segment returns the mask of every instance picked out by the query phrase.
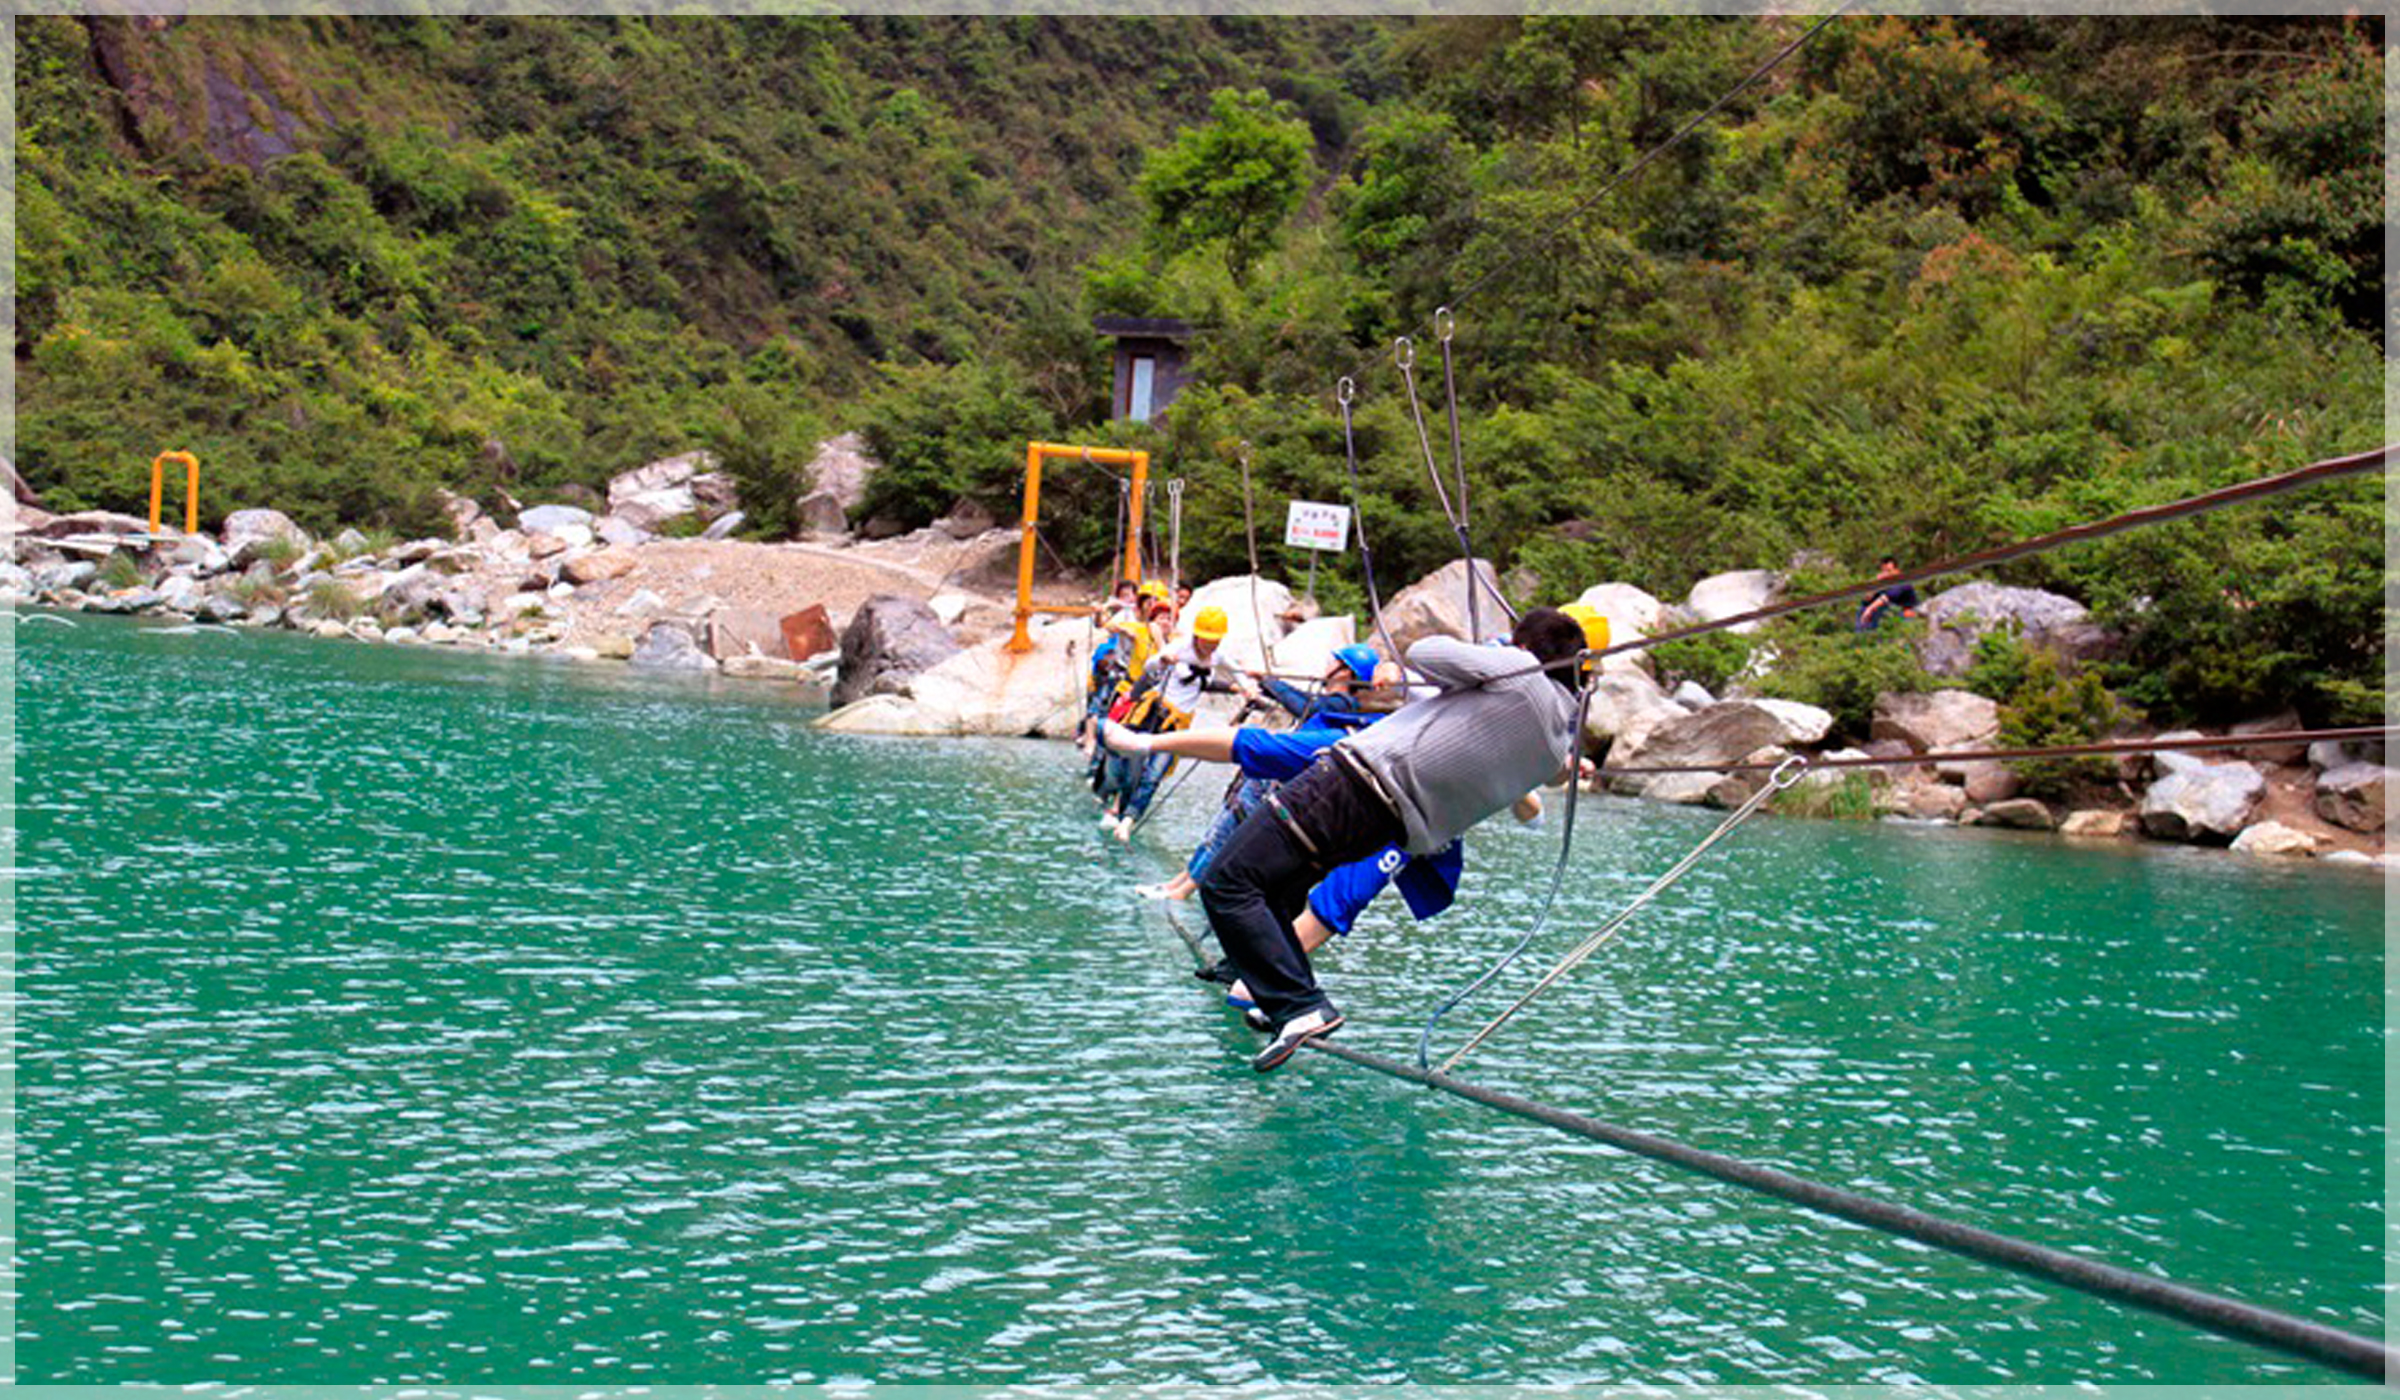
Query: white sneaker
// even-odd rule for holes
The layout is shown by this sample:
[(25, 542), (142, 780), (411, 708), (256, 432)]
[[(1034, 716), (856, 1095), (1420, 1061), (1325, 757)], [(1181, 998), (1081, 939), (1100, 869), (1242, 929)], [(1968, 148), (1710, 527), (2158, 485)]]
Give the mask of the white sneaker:
[(1135, 819), (1130, 816), (1118, 818), (1114, 833), (1118, 841), (1129, 843), (1135, 824)]
[(1277, 1027), (1272, 1040), (1251, 1061), (1255, 1072), (1266, 1073), (1276, 1069), (1308, 1042), (1330, 1034), (1342, 1026), (1346, 1018), (1329, 1004), (1320, 1009), (1305, 1013)]

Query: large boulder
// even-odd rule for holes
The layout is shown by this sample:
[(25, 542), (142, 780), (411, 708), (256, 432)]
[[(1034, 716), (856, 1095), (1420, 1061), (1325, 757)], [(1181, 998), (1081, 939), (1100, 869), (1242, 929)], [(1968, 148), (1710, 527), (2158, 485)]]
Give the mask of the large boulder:
[(637, 566), (638, 559), (631, 549), (612, 545), (567, 560), (561, 567), (561, 575), (567, 582), (581, 586), (607, 581), (627, 574)]
[(862, 501), (868, 479), (880, 465), (866, 453), (863, 436), (856, 433), (846, 433), (817, 444), (817, 453), (809, 468), (809, 477), (815, 492), (828, 495), (845, 515), (855, 510)]
[[(1757, 610), (1775, 601), (1782, 592), (1782, 576), (1771, 570), (1744, 570), (1715, 575), (1701, 580), (1694, 585), (1686, 601), (1686, 607), (1697, 621), (1711, 623)], [(1729, 630), (1746, 633), (1756, 629), (1758, 623), (1742, 623)]]
[(540, 534), (561, 535), (565, 527), (574, 526), (588, 532), (593, 516), (591, 512), (580, 507), (561, 504), (547, 504), (529, 508), (519, 513), (516, 528), (528, 537)]
[(1004, 638), (997, 637), (959, 652), (913, 677), (905, 694), (875, 694), (842, 704), (817, 722), (820, 728), (847, 733), (1069, 737), (1083, 713), (1086, 624), (1071, 617), (1039, 617), (1028, 628), (1033, 649), (1024, 653), (1007, 652)]
[(1976, 824), (2030, 830), (2051, 830), (2056, 828), (2058, 819), (2045, 804), (2031, 798), (2011, 798), (1994, 802), (1982, 808)]
[(687, 485), (677, 485), (644, 492), (611, 501), (610, 517), (633, 529), (657, 534), (668, 522), (697, 514), (699, 507), (697, 500)]
[(1632, 752), (1653, 729), (1667, 722), (1684, 718), (1688, 712), (1667, 695), (1646, 673), (1609, 670), (1595, 680), (1587, 711), (1585, 733), (1588, 740), (1617, 746), (1617, 751)]
[[(2305, 740), (2250, 745), (2234, 751), (2239, 757), (2262, 764), (2293, 765), (2305, 762), (2309, 745)], [(2232, 738), (2274, 733), (2285, 733), (2302, 730), (2305, 726), (2296, 710), (2287, 710), (2234, 724), (2227, 732)]]
[[(1469, 628), (1467, 597), (1468, 573), (1464, 558), (1448, 563), (1390, 598), (1383, 611), (1384, 624), (1391, 634), (1391, 643), (1403, 649), (1428, 636), (1468, 637)], [(1497, 577), (1489, 561), (1477, 560), (1477, 619), (1486, 635), (1503, 635), (1509, 631), (1508, 617), (1491, 590), (1497, 589)]]
[[(1265, 669), (1267, 662), (1265, 642), (1274, 644), (1275, 670), (1299, 672), (1304, 657), (1286, 655), (1281, 643), (1285, 630), (1280, 618), (1292, 605), (1292, 594), (1285, 585), (1270, 579), (1258, 578), (1253, 608), (1252, 577), (1245, 574), (1211, 580), (1196, 587), (1189, 604), (1178, 617), (1176, 637), (1188, 637), (1199, 613), (1212, 606), (1224, 610), (1229, 628), (1220, 648), (1227, 664), (1243, 669)], [(1320, 658), (1318, 672), (1324, 668)]]
[(1930, 628), (1918, 646), (1919, 664), (1934, 675), (1961, 675), (1973, 662), (1976, 642), (1986, 633), (2012, 625), (2026, 642), (2055, 651), (2071, 661), (2089, 661), (2109, 655), (2115, 638), (2090, 620), (2089, 610), (2073, 599), (2036, 589), (2011, 587), (1980, 581), (1947, 590), (1929, 601), (1921, 610)]
[(840, 640), (841, 660), (831, 702), (839, 708), (872, 694), (905, 694), (912, 679), (963, 649), (922, 600), (893, 595), (878, 595), (867, 600), (854, 615)]
[[(1317, 677), (1332, 669), (1334, 651), (1357, 641), (1357, 622), (1349, 614), (1314, 617), (1285, 632), (1274, 644), (1276, 670), (1287, 675)], [(1268, 617), (1265, 622), (1270, 629), (1278, 625), (1276, 617)]]
[(473, 525), (484, 518), (480, 505), (472, 498), (437, 487), (434, 495), (437, 505), (450, 525), (451, 537), (460, 540), (473, 539)]
[(647, 493), (685, 486), (696, 476), (713, 468), (716, 463), (713, 455), (704, 451), (696, 451), (654, 461), (611, 478), (606, 492), (611, 514), (624, 502)]
[(801, 534), (805, 537), (835, 537), (845, 535), (849, 527), (847, 514), (839, 498), (831, 491), (819, 490), (801, 497), (795, 508)]
[(253, 508), (231, 512), (225, 519), (222, 534), (223, 543), (229, 554), (241, 561), (244, 545), (271, 540), (283, 540), (295, 548), (307, 548), (310, 537), (286, 515), (273, 509)]
[(2168, 773), (2147, 789), (2138, 813), (2143, 830), (2155, 838), (2212, 844), (2226, 844), (2244, 828), (2266, 793), (2265, 779), (2253, 765), (2239, 761)]
[(2355, 831), (2373, 833), (2385, 828), (2386, 784), (2390, 770), (2376, 764), (2350, 763), (2326, 770), (2317, 777), (2314, 805), (2319, 816), (2336, 825)]
[(1814, 745), (1823, 741), (1833, 726), (1834, 718), (1828, 711), (1801, 702), (1767, 698), (1760, 698), (1748, 702), (1770, 713), (1784, 726), (1784, 734), (1780, 742), (1785, 748), (1799, 748)]
[[(1657, 723), (1631, 743), (1620, 742), (1609, 754), (1612, 767), (1688, 767), (1715, 769), (1730, 765), (1761, 749), (1780, 746), (1785, 729), (1784, 721), (1752, 701), (1729, 701)], [(1654, 775), (1628, 774), (1611, 778), (1612, 791), (1651, 796)]]
[(2246, 828), (2231, 842), (2231, 849), (2238, 853), (2264, 857), (2301, 858), (2313, 856), (2319, 847), (2317, 839), (2305, 832), (2270, 820)]
[[(116, 512), (94, 510), (51, 516), (39, 523), (23, 526), (23, 533), (43, 538), (56, 540), (81, 535), (123, 536), (147, 533), (147, 521), (141, 518)], [(275, 516), (297, 534), (299, 528), (276, 512), (265, 512)], [(305, 533), (298, 536), (305, 545)]]
[(1871, 724), (1871, 738), (1897, 740), (1916, 753), (1956, 751), (1984, 746), (1997, 737), (1999, 726), (1998, 706), (1993, 700), (1962, 690), (1940, 690), (1927, 693), (1882, 695), (1875, 702)]

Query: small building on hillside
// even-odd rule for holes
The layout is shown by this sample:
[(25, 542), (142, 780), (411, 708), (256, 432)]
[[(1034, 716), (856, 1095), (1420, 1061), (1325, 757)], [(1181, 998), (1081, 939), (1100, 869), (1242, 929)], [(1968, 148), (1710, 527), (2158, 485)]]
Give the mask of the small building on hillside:
[(1111, 418), (1155, 422), (1189, 380), (1187, 346), (1195, 331), (1188, 322), (1173, 319), (1103, 316), (1095, 318), (1094, 330), (1113, 339)]

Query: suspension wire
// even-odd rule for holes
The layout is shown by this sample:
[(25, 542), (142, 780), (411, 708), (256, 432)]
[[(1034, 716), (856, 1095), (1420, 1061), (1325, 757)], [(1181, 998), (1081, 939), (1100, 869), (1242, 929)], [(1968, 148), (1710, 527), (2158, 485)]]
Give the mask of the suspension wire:
[[(2321, 741), (2386, 740), (2400, 733), (2400, 726), (2351, 726), (2219, 736), (2171, 737), (2032, 747), (1931, 751), (1900, 756), (1814, 757), (1811, 766), (1824, 769), (1908, 767), (1950, 762), (2015, 761), (2087, 756), (2107, 756), (2179, 751), (2236, 749), (2275, 744), (2312, 743)], [(1777, 765), (1765, 762), (1743, 762), (1716, 766), (1674, 765), (1603, 766), (1595, 771), (1600, 776), (1645, 776), (1691, 773), (1725, 773), (1770, 771)]]
[[(1415, 348), (1411, 340), (1404, 336), (1394, 340), (1393, 360), (1405, 387), (1408, 408), (1421, 449), (1421, 455), (1445, 519), (1465, 550), (1462, 561), (1467, 573), (1465, 585), (1470, 640), (1482, 640), (1477, 613), (1476, 561), (1466, 543), (1467, 536), (1460, 512), (1455, 509), (1435, 458), (1420, 401), (1414, 374)], [(1453, 405), (1453, 427), (1455, 431), (1455, 411)]]
[(1535, 919), (1514, 947), (1489, 970), (1440, 1004), (1421, 1026), (1416, 1045), (1417, 1063), (1421, 1070), (1429, 1064), (1431, 1036), (1444, 1016), (1480, 991), (1516, 960), (1532, 943), (1545, 926), (1559, 894), (1571, 856), (1581, 783), (1581, 748), (1590, 701), (1595, 689), (1594, 678), (1586, 678), (1580, 688), (1568, 756), (1568, 783), (1559, 849), (1546, 891)]
[(1249, 569), (1249, 596), (1254, 628), (1267, 667), (1271, 670), (1275, 665), (1272, 643), (1264, 627), (1258, 594), (1260, 566), (1257, 545), (1252, 474), (1252, 449), (1247, 439), (1238, 443), (1237, 454), (1242, 476), (1245, 535)]
[(2209, 512), (2382, 467), (2387, 449), (2380, 446), (2357, 454), (2329, 459), (2291, 470), (2071, 527), (1810, 596), (1778, 602), (1748, 612), (1612, 646), (1601, 655), (1636, 650), (1762, 620), (1892, 587), (1982, 568), (2137, 528)]
[(1178, 477), (1170, 479), (1168, 486), (1170, 525), (1170, 540), (1168, 558), (1168, 575), (1170, 592), (1180, 585), (1180, 543), (1184, 481)]
[(1998, 1265), (2117, 1303), (2141, 1308), (2235, 1339), (2290, 1353), (2381, 1383), (2399, 1358), (2380, 1340), (1937, 1215), (1488, 1088), (1322, 1038), (1307, 1041), (1308, 1048), (1396, 1079), (1442, 1092), (1580, 1137), (1982, 1262)]
[[(1853, 7), (1857, 0), (1845, 0), (1781, 48), (1664, 139), (1615, 171), (1594, 191), (1523, 242), (1512, 256), (1505, 257), (1450, 298), (1447, 306), (1454, 309), (1502, 277), (1525, 264), (1581, 220), (1611, 194), (1682, 143), (1741, 94), (1758, 85)], [(1362, 374), (1372, 366), (1378, 356), (1368, 355), (1354, 365), (1351, 376)]]
[(1476, 555), (1471, 541), (1468, 475), (1465, 468), (1452, 349), (1457, 320), (1449, 307), (1438, 307), (1434, 316), (1434, 331), (1441, 350), (1451, 456), (1457, 484), (1457, 512), (1454, 525), (1470, 574), (1467, 582), (1470, 630), (1478, 641), (1483, 637), (1476, 620), (1475, 593), (1479, 585), (1488, 590), (1514, 627), (1519, 614), (1502, 589), (1496, 574), (1486, 578), (1476, 566)]
[(1780, 762), (1769, 779), (1702, 841), (1592, 935), (1579, 944), (1517, 1000), (1486, 1023), (1471, 1038), (1444, 1061), (1438, 1072), (1448, 1074), (1459, 1062), (1544, 991), (1616, 937), (1639, 910), (1687, 874), (1705, 853), (1761, 809), (1773, 794), (1798, 782), (1810, 761), (1796, 754)]
[(1114, 539), (1108, 572), (1111, 579), (1121, 578), (1125, 553), (1125, 537), (1130, 515), (1130, 479), (1123, 476), (1117, 476), (1116, 480), (1119, 490), (1119, 497)]
[(1393, 642), (1384, 618), (1373, 565), (1371, 547), (1365, 525), (1352, 410), (1356, 389), (1354, 380), (1346, 376), (1337, 381), (1336, 398), (1341, 413), (1353, 528), (1357, 536), (1365, 586), (1370, 604), (1374, 631), (1395, 663), (1403, 661), (1402, 654)]

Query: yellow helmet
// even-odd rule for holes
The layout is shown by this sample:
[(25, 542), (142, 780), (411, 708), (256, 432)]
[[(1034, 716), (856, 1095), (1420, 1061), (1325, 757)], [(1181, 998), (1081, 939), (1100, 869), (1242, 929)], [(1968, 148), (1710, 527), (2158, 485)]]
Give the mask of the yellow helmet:
[(1608, 618), (1597, 610), (1580, 603), (1571, 603), (1559, 610), (1577, 623), (1582, 631), (1586, 650), (1595, 652), (1607, 649), (1610, 645), (1611, 633)]
[(1195, 638), (1210, 641), (1221, 641), (1227, 633), (1230, 624), (1225, 612), (1221, 607), (1211, 606), (1200, 610), (1194, 619), (1193, 630)]
[(1158, 601), (1167, 601), (1168, 593), (1164, 583), (1154, 579), (1141, 584), (1137, 594), (1137, 598)]

